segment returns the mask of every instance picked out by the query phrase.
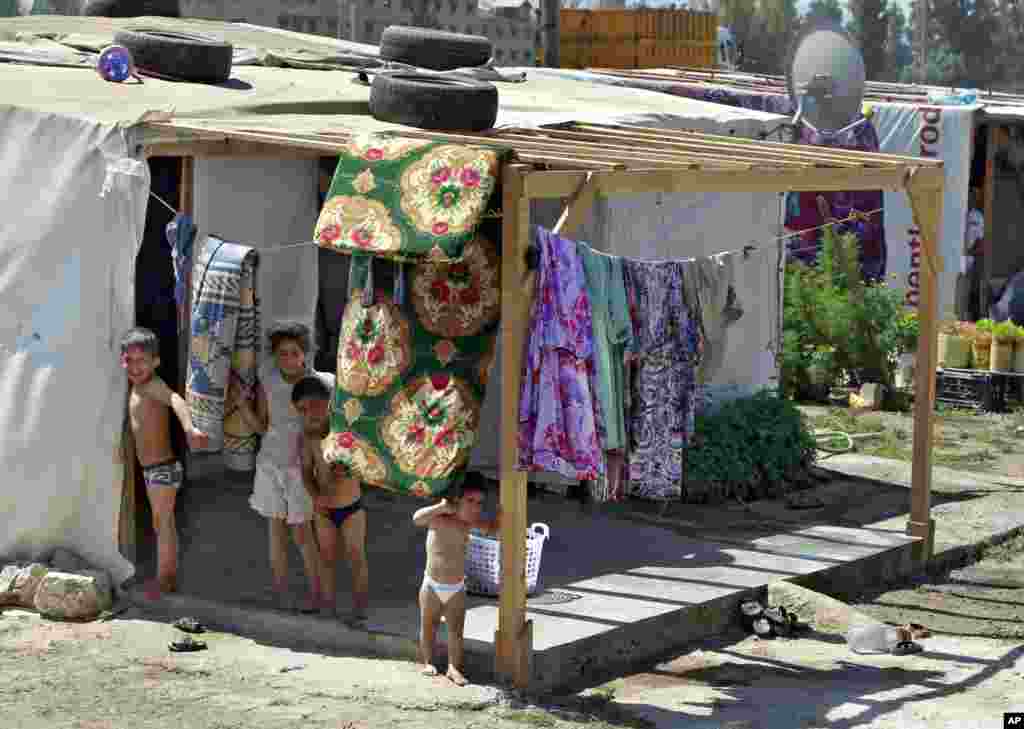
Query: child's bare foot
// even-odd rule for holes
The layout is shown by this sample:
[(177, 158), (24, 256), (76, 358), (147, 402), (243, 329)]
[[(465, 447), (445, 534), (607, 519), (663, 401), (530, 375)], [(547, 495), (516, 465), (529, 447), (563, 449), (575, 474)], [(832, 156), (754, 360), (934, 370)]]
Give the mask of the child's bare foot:
[(450, 666), (447, 672), (447, 678), (460, 687), (468, 685), (468, 681), (460, 671), (454, 667)]
[(431, 664), (426, 664), (421, 667), (421, 674), (424, 676), (433, 677), (439, 675), (436, 667)]

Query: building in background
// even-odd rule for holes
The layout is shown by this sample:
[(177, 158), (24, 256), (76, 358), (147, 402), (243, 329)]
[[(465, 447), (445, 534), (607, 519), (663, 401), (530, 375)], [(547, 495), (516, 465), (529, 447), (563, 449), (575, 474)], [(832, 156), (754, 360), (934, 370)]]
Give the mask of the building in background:
[[(495, 64), (506, 66), (534, 66), (538, 40), (538, 12), (527, 0), (266, 0), (257, 4), (241, 0), (182, 0), (183, 16), (252, 23), (306, 33), (326, 35), (362, 43), (379, 44), (383, 30), (390, 25), (424, 25), (446, 31), (486, 36), (493, 42)], [(414, 22), (425, 18), (427, 22)]]

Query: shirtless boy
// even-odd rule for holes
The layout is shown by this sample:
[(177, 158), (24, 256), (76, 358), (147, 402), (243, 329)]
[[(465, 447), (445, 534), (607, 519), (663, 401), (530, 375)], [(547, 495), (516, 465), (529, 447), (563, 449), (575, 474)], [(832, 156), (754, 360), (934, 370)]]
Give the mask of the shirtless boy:
[(297, 382), (292, 392), (293, 403), (303, 417), (302, 473), (304, 485), (314, 505), (316, 533), (320, 548), (321, 566), (321, 612), (330, 616), (336, 615), (336, 570), (339, 536), (344, 545), (344, 552), (352, 574), (353, 613), (346, 621), (353, 628), (365, 623), (368, 603), (368, 568), (365, 547), (367, 517), (361, 499), (361, 484), (342, 469), (328, 465), (322, 455), (321, 441), (329, 434), (329, 402), (332, 395), (330, 386), (324, 376), (308, 376)]
[(437, 671), (433, 664), (433, 651), (436, 629), (443, 615), (448, 631), (448, 678), (459, 687), (468, 683), (464, 675), (465, 554), (471, 528), (493, 533), (499, 528), (500, 513), (492, 520), (484, 520), (481, 515), (484, 498), (484, 489), (478, 478), (471, 478), (463, 485), (461, 497), (454, 501), (446, 499), (435, 505), (418, 510), (413, 517), (414, 525), (428, 529), (426, 541), (427, 562), (419, 599), (421, 613), (420, 656), (423, 675), (436, 676)]
[(149, 584), (146, 595), (153, 600), (163, 592), (174, 592), (177, 587), (177, 536), (174, 512), (177, 491), (183, 483), (183, 468), (171, 449), (169, 411), (173, 410), (185, 432), (190, 448), (200, 448), (208, 445), (208, 436), (193, 426), (187, 404), (177, 393), (173, 392), (155, 372), (160, 363), (158, 338), (151, 330), (137, 327), (128, 331), (121, 340), (121, 362), (131, 386), (129, 410), (137, 457), (142, 468), (158, 544), (157, 579)]

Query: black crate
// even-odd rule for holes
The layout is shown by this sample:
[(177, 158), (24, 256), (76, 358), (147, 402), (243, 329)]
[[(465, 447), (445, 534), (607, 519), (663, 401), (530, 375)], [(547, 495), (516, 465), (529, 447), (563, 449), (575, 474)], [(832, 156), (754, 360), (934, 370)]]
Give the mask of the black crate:
[(1005, 412), (1008, 378), (1001, 374), (978, 370), (946, 369), (936, 371), (936, 402), (963, 408), (969, 408), (990, 412)]

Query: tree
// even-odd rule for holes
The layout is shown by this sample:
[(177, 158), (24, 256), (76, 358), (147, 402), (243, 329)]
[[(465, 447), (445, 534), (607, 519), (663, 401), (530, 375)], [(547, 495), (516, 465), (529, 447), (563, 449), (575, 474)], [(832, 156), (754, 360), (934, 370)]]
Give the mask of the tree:
[(812, 0), (807, 12), (804, 17), (806, 21), (823, 20), (828, 20), (837, 23), (841, 23), (843, 19), (843, 9), (838, 0)]
[(904, 11), (901, 6), (894, 4), (889, 10), (888, 16), (889, 30), (886, 46), (887, 64), (887, 79), (898, 80), (902, 77), (903, 69), (911, 66), (913, 61), (911, 44), (909, 40), (909, 24)]
[(931, 16), (935, 25), (928, 30), (938, 36), (939, 45), (944, 45), (949, 49), (950, 58), (959, 57), (964, 76), (962, 82), (973, 85), (987, 86), (997, 79), (999, 55), (994, 46), (994, 39), (999, 36), (1000, 26), (997, 7), (994, 0), (931, 0)]
[(880, 79), (886, 72), (886, 44), (888, 32), (888, 15), (887, 0), (848, 0), (851, 18), (848, 28), (851, 33), (859, 42), (865, 65), (866, 75), (869, 80)]

